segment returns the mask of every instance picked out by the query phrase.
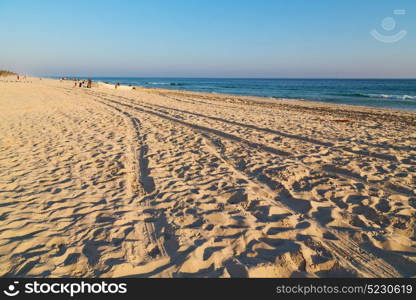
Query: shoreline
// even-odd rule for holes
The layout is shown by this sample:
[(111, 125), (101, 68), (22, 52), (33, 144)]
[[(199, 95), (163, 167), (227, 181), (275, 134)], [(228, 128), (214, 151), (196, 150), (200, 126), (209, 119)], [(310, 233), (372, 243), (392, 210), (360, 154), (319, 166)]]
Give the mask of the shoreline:
[[(380, 107), (365, 105), (355, 104), (335, 103), (331, 103), (314, 99), (298, 98), (271, 97), (265, 96), (243, 95), (228, 93), (210, 92), (206, 92), (187, 90), (174, 89), (157, 87), (157, 88), (141, 86), (137, 85), (122, 85), (122, 84), (118, 87), (125, 90), (133, 89), (131, 88), (134, 87), (142, 89), (146, 89), (165, 92), (172, 92), (196, 94), (203, 95), (208, 96), (206, 95), (229, 97), (239, 98), (246, 99), (250, 100), (263, 101), (267, 102), (267, 100), (288, 101), (288, 103), (291, 101), (301, 103), (311, 103), (317, 106), (338, 106), (348, 108), (369, 109), (373, 110), (388, 111), (410, 113), (416, 113), (416, 109), (404, 109), (385, 107)], [(99, 84), (108, 88), (114, 88), (115, 84), (107, 83), (103, 81), (95, 81)]]
[[(408, 126), (416, 126), (416, 111), (384, 107), (375, 107), (371, 106), (336, 103), (330, 103), (317, 100), (301, 99), (281, 98), (257, 96), (238, 95), (223, 93), (214, 93), (186, 90), (146, 87), (135, 85), (120, 85), (117, 90), (113, 87), (116, 85), (100, 81), (93, 81), (93, 88), (101, 87), (108, 90), (133, 91), (135, 86), (136, 90), (149, 91), (154, 93), (167, 94), (187, 95), (202, 98), (208, 98), (219, 101), (239, 103), (247, 105), (253, 105), (274, 107), (278, 108), (283, 106), (288, 109), (299, 109), (303, 108), (309, 110), (319, 109), (334, 114), (345, 112), (352, 112), (382, 115), (389, 115), (390, 117), (398, 116), (399, 118), (406, 117)], [(48, 80), (59, 82), (61, 79), (45, 77), (27, 77), (26, 81), (35, 79)], [(11, 81), (16, 81), (14, 76), (11, 76)], [(71, 78), (66, 80), (72, 82)]]
[[(320, 101), (303, 99), (296, 99), (280, 98), (253, 96), (243, 96), (221, 93), (212, 93), (193, 91), (171, 89), (155, 88), (136, 86), (120, 85), (117, 90), (130, 91), (134, 91), (132, 87), (136, 87), (136, 90), (148, 91), (159, 94), (166, 94), (187, 95), (203, 99), (208, 98), (214, 100), (251, 105), (274, 107), (278, 108), (282, 107), (289, 109), (321, 110), (333, 114), (335, 118), (338, 114), (340, 117), (343, 113), (354, 112), (366, 116), (366, 114), (373, 114), (383, 116), (388, 116), (384, 120), (398, 121), (401, 120), (411, 127), (416, 126), (416, 111), (410, 110), (403, 110), (391, 108), (382, 108), (367, 106), (355, 105), (336, 103), (329, 103)], [(98, 85), (107, 89), (116, 90), (113, 86), (115, 85), (97, 81)], [(397, 116), (399, 119), (395, 119)]]

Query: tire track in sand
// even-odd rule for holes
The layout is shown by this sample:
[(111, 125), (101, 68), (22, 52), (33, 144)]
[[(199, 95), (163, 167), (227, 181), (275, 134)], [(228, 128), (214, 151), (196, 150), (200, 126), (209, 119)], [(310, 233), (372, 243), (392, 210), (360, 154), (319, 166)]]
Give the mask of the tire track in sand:
[[(317, 221), (307, 217), (307, 221), (313, 224), (320, 231), (323, 236), (329, 233), (335, 238), (329, 240), (321, 241), (335, 256), (343, 265), (347, 265), (364, 276), (388, 277), (401, 276), (395, 269), (385, 261), (380, 259), (362, 248), (356, 243), (339, 235), (337, 231), (327, 228), (323, 228)], [(221, 138), (228, 138), (233, 143), (239, 143), (246, 144), (239, 138), (235, 138), (231, 135), (222, 133), (215, 130), (208, 130), (202, 126), (192, 124), (164, 115), (159, 112), (154, 112), (126, 105), (110, 99), (104, 98), (105, 101), (110, 101), (115, 104), (123, 106), (133, 110), (139, 110), (144, 113), (151, 114), (164, 119), (190, 128), (200, 135), (207, 141), (206, 145), (211, 149), (212, 153), (232, 168), (235, 173), (246, 178), (246, 179), (259, 187), (264, 193), (268, 195), (267, 200), (271, 206), (276, 206), (284, 209), (293, 214), (299, 214), (299, 211), (293, 210), (293, 207), (289, 206), (281, 201), (285, 193), (285, 189), (281, 190), (277, 193), (263, 183), (258, 181), (249, 174), (243, 171), (239, 167), (232, 163), (232, 159), (225, 155), (226, 150), (214, 139), (209, 134), (217, 135)], [(276, 151), (268, 151), (260, 147), (254, 147), (260, 150), (277, 154)]]
[[(141, 205), (143, 211), (150, 206), (149, 199), (156, 191), (155, 183), (150, 175), (147, 156), (149, 148), (146, 142), (146, 137), (142, 130), (140, 120), (127, 112), (113, 106), (105, 104), (124, 118), (126, 124), (129, 129), (127, 132), (130, 137), (130, 140), (127, 145), (130, 150), (128, 156), (127, 154), (130, 172), (127, 172), (129, 184), (128, 185), (131, 198), (130, 202), (138, 201)], [(142, 223), (139, 224), (139, 229), (138, 230), (143, 232), (146, 238), (143, 244), (145, 244), (144, 251), (147, 252), (150, 259), (166, 257), (167, 253), (163, 242), (158, 235), (153, 220), (157, 220), (157, 216), (149, 218)]]

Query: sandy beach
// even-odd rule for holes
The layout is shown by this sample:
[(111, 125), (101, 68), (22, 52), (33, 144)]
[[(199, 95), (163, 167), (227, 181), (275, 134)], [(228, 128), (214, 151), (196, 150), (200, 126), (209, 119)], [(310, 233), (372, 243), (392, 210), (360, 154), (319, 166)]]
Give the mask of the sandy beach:
[(290, 100), (282, 100), (167, 90), (94, 85), (91, 89), (73, 87), (73, 81), (30, 78), (18, 82), (12, 78), (0, 78), (0, 276), (21, 277), (387, 277), (416, 277), (416, 113)]

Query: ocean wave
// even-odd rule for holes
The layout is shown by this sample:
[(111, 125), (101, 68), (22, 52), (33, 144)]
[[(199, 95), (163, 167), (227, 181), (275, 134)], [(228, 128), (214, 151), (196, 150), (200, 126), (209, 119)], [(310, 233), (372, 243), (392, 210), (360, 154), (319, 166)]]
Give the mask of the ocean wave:
[(368, 94), (369, 97), (374, 98), (394, 99), (403, 100), (412, 100), (416, 99), (416, 96), (406, 95), (398, 95), (380, 94)]
[(358, 97), (368, 98), (372, 97), (367, 94), (355, 93), (347, 93), (345, 94), (334, 94), (335, 96), (339, 96), (354, 97)]
[(170, 83), (160, 82), (145, 82), (145, 84), (152, 85), (167, 85)]
[(182, 86), (186, 85), (184, 83), (170, 82), (145, 82), (145, 84), (150, 85), (163, 85), (178, 86)]
[(371, 94), (355, 93), (351, 93), (349, 94), (338, 94), (341, 96), (355, 97), (370, 98), (381, 98), (385, 99), (404, 100), (416, 100), (416, 96), (408, 95), (400, 95), (380, 94)]

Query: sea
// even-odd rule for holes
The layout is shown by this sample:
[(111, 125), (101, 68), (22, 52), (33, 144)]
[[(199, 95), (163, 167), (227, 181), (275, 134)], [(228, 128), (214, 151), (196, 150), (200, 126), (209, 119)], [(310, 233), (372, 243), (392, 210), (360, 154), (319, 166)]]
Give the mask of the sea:
[(93, 77), (92, 80), (116, 84), (138, 86), (156, 88), (171, 89), (213, 93), (222, 93), (226, 94), (275, 98), (299, 99), (319, 101), (330, 103), (355, 105), (416, 111), (416, 79), (281, 79), (203, 78), (141, 78), (123, 77)]

